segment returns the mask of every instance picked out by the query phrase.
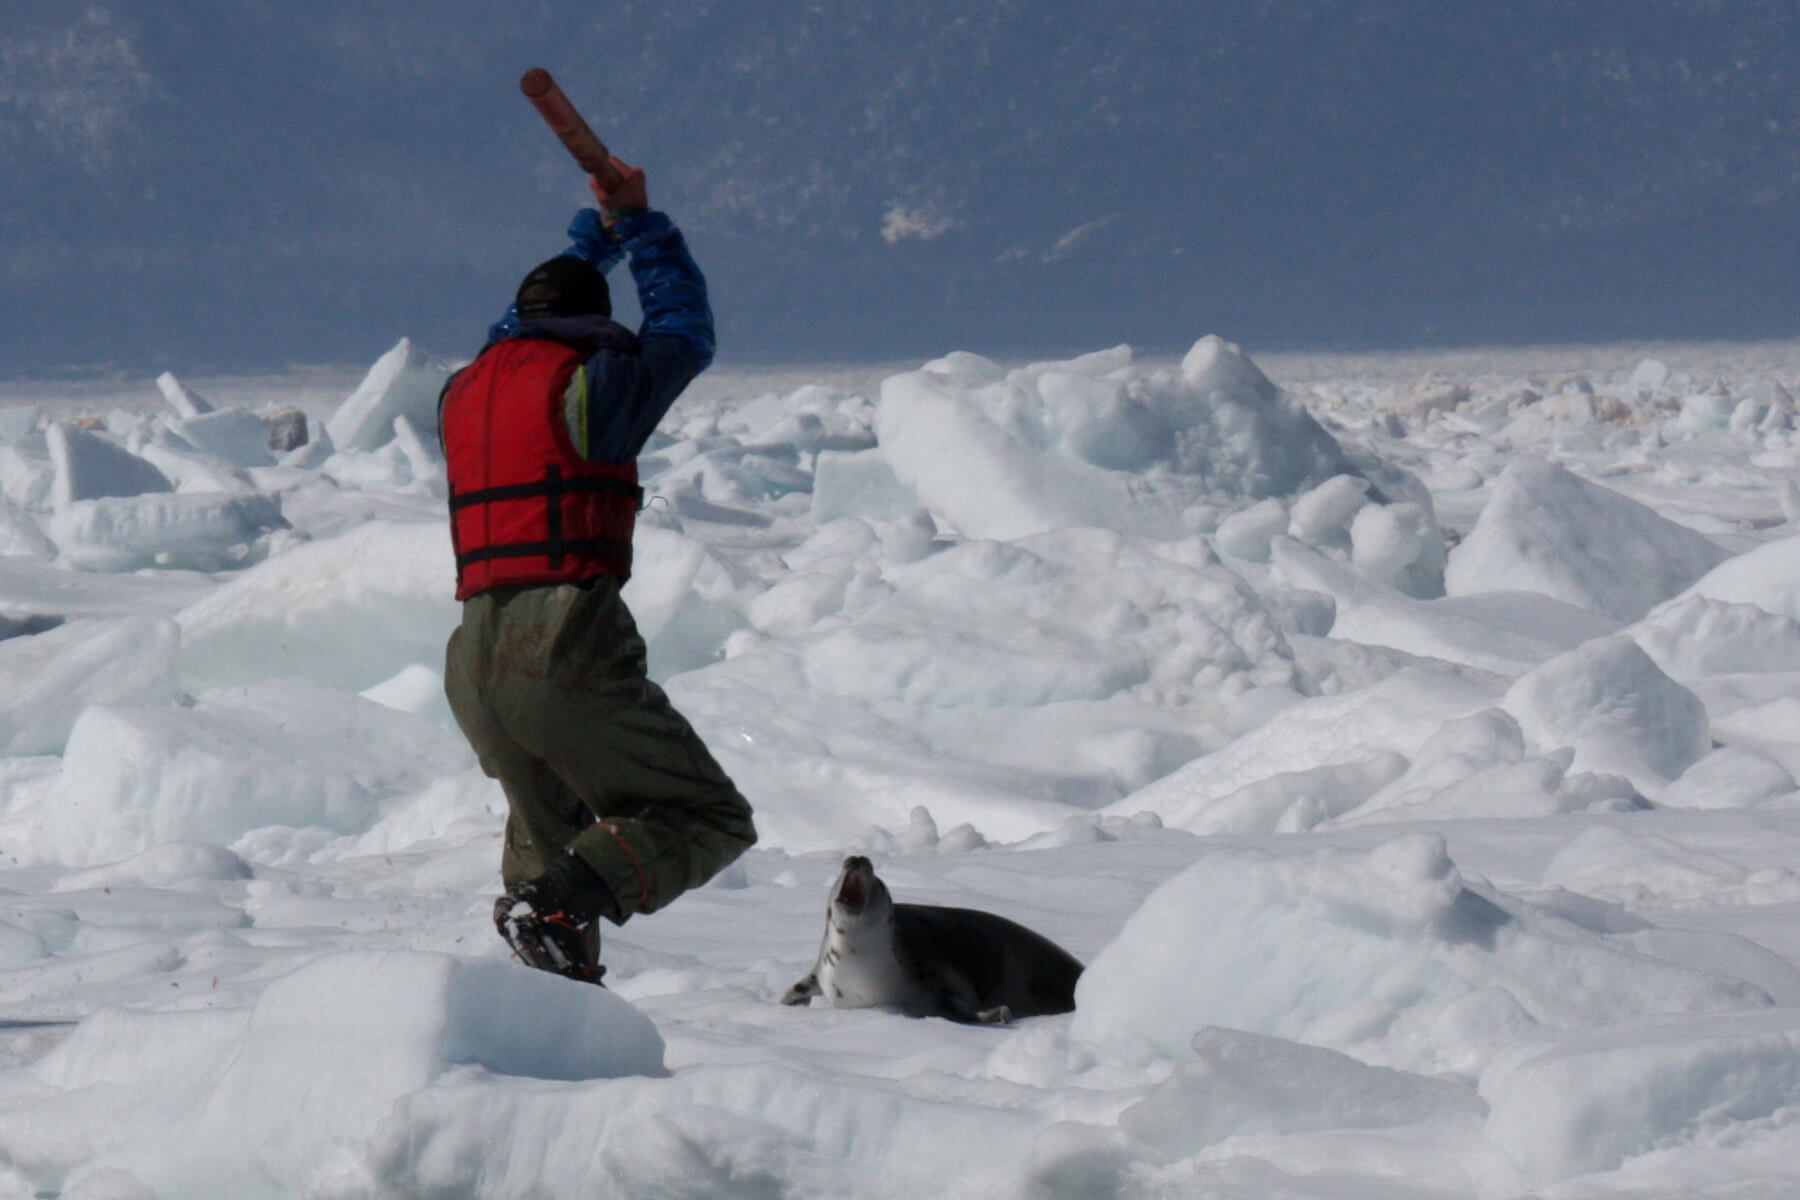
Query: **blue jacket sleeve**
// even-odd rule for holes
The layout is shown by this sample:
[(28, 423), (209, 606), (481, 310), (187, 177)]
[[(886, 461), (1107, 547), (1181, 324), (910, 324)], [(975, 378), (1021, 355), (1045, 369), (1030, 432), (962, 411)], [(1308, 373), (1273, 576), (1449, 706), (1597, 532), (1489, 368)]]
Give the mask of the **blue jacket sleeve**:
[(584, 207), (573, 218), (567, 231), (572, 244), (564, 253), (584, 260), (605, 275), (625, 257), (625, 247), (606, 231), (598, 210)]
[(638, 335), (646, 343), (658, 337), (676, 337), (690, 345), (696, 360), (695, 375), (704, 370), (713, 360), (715, 349), (714, 325), (705, 281), (681, 234), (665, 214), (652, 210), (621, 218), (614, 228), (630, 257), (630, 266), (637, 288), (644, 321)]
[(587, 360), (588, 458), (606, 462), (626, 462), (634, 459), (681, 392), (713, 359), (716, 340), (705, 281), (680, 232), (664, 213), (648, 211), (621, 218), (613, 229), (628, 255), (643, 315), (637, 351), (602, 350)]

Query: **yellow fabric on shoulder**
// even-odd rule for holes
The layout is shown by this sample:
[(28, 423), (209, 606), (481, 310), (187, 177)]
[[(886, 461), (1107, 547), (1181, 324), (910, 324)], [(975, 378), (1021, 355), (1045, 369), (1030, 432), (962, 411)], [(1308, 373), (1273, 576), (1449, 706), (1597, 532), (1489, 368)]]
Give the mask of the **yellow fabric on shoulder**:
[(588, 421), (589, 404), (588, 395), (588, 372), (579, 366), (573, 374), (565, 391), (563, 412), (567, 431), (577, 453), (584, 459), (592, 459)]

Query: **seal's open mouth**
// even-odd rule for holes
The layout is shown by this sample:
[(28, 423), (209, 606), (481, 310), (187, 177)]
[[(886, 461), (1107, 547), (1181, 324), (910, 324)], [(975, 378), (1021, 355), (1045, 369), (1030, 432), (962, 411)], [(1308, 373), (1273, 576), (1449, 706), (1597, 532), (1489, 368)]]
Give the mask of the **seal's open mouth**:
[(846, 861), (844, 871), (841, 877), (835, 903), (854, 915), (860, 913), (867, 902), (869, 893), (868, 881), (873, 871), (867, 859), (855, 858)]

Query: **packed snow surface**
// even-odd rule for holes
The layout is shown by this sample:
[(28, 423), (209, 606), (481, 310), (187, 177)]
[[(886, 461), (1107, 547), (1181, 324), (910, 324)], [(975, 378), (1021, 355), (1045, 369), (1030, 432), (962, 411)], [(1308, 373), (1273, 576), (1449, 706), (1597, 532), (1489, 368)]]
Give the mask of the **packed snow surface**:
[[(1230, 1197), (1381, 1200), (1800, 1196), (1800, 430), (1800, 345), (1599, 348), (1352, 358), (1266, 357), (1207, 336), (1182, 358), (1143, 361), (1122, 345), (1058, 362), (1004, 365), (964, 352), (881, 370), (714, 371), (680, 402), (646, 449), (637, 572), (627, 589), (653, 669), (756, 807), (759, 847), (660, 914), (605, 931), (606, 991), (513, 964), (491, 928), (504, 800), (459, 735), (442, 696), (442, 644), (457, 620), (434, 400), (450, 365), (403, 341), (359, 379), (151, 380), (100, 390), (7, 384), (0, 402), (0, 1198), (309, 1197)], [(993, 1028), (777, 1002), (811, 966), (841, 856), (867, 852), (899, 901), (985, 908), (1041, 931), (1088, 963), (1073, 1013)]]

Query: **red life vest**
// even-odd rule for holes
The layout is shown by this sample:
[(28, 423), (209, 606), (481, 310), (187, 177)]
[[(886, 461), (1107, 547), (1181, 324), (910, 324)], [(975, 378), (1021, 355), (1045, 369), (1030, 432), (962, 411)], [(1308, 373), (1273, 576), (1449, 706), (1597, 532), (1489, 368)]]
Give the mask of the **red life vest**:
[(592, 463), (575, 452), (563, 416), (564, 392), (586, 355), (577, 349), (543, 338), (508, 338), (491, 345), (447, 383), (441, 405), (441, 425), (449, 482), (452, 537), (456, 558), (459, 601), (497, 586), (577, 583), (604, 575), (629, 576), (635, 514), (642, 496), (635, 463)]

